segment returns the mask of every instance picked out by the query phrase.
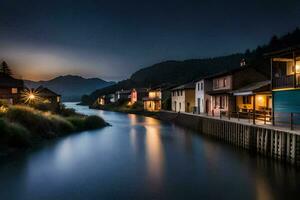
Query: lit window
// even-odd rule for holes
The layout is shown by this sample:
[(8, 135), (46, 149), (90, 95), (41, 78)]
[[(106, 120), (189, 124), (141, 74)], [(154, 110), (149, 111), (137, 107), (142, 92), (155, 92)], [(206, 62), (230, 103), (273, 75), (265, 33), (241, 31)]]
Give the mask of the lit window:
[(300, 61), (297, 61), (296, 64), (296, 73), (300, 73)]
[(12, 88), (12, 92), (11, 90), (12, 94), (17, 94), (18, 93), (18, 89), (16, 88)]

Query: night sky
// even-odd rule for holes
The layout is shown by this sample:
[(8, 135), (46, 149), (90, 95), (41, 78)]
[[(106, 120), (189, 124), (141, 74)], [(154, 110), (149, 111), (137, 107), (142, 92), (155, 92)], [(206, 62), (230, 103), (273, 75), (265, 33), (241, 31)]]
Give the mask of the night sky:
[(86, 0), (82, 1), (50, 0), (0, 0), (0, 59), (5, 59), (20, 77), (33, 80), (48, 79), (58, 75), (73, 74), (81, 75), (85, 77), (98, 77), (108, 80), (120, 80), (128, 77), (136, 70), (164, 60), (179, 60), (219, 56), (239, 52), (243, 52), (248, 48), (254, 48), (269, 41), (273, 34), (282, 35), (300, 26), (300, 1), (294, 0), (277, 1), (273, 0), (242, 1), (190, 0), (159, 0), (140, 1), (123, 0), (98, 1)]

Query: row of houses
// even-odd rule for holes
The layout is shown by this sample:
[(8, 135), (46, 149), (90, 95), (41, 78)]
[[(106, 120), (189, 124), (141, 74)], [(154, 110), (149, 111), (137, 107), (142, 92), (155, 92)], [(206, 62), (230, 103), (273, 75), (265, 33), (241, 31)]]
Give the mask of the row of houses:
[[(236, 69), (222, 72), (209, 76), (200, 78), (189, 83), (177, 86), (161, 86), (153, 88), (138, 88), (118, 91), (114, 94), (108, 95), (98, 98), (98, 103), (103, 105), (109, 102), (116, 102), (122, 100), (128, 101), (131, 105), (137, 102), (143, 102), (144, 110), (154, 112), (162, 109), (177, 112), (184, 112), (198, 114), (204, 114), (214, 116), (227, 116), (235, 114), (251, 116), (257, 118), (263, 115), (271, 122), (282, 121), (287, 120), (292, 113), (296, 114), (300, 112), (300, 60), (299, 47), (294, 47), (267, 54), (271, 59), (271, 76), (266, 75), (249, 66), (245, 65), (245, 61), (242, 62), (241, 67)], [(166, 101), (170, 101), (169, 106), (163, 106)]]
[(229, 71), (220, 73), (207, 77), (202, 78), (193, 82), (172, 89), (172, 111), (179, 112), (191, 112), (197, 114), (204, 114), (216, 116), (247, 113), (255, 119), (264, 117), (274, 124), (300, 123), (300, 47), (292, 47), (265, 55), (270, 57), (271, 79), (253, 68), (245, 66)]

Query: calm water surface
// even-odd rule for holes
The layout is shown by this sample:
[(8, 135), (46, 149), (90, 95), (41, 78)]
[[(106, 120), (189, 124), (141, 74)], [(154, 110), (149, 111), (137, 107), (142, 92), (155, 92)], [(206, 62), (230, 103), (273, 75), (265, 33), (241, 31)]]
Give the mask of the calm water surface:
[(83, 132), (53, 141), (38, 149), (5, 161), (0, 162), (0, 199), (7, 200), (21, 199), (26, 200), (71, 200), (82, 199), (86, 200), (111, 199), (205, 199), (300, 199), (300, 173), (294, 169), (266, 159), (253, 156), (244, 151), (238, 150), (219, 141), (212, 140), (196, 134), (192, 131), (167, 123), (150, 118), (129, 114), (122, 114), (113, 112), (90, 110), (86, 107), (66, 104), (85, 114), (93, 114), (101, 116), (113, 126), (99, 130)]

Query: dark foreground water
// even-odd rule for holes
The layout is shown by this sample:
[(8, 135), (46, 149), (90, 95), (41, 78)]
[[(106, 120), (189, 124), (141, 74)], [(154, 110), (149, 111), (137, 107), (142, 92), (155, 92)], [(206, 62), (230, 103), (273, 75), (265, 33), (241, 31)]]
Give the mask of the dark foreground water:
[(0, 163), (0, 200), (7, 200), (19, 199), (24, 200), (72, 200), (81, 199), (85, 200), (136, 199), (232, 199), (236, 200), (255, 199), (267, 200), (272, 199), (300, 199), (300, 173), (290, 167), (286, 167), (279, 163), (273, 162), (267, 159), (249, 155), (248, 153), (217, 141), (203, 137), (183, 128), (146, 117), (102, 111), (90, 110), (85, 107), (67, 104), (85, 114), (94, 114), (99, 115), (113, 125), (100, 130), (83, 132), (53, 141), (40, 148), (17, 157)]

